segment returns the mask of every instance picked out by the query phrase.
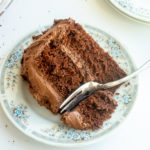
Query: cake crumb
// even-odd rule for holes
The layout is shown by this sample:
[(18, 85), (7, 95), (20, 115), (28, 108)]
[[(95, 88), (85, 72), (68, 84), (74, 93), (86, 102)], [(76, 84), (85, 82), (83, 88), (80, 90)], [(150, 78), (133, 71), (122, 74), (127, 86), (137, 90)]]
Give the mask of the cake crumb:
[(8, 140), (8, 142), (14, 144), (15, 142), (15, 140), (13, 138), (12, 140)]
[(126, 85), (125, 83), (125, 87), (129, 86), (130, 84), (130, 83), (129, 81)]
[(5, 128), (8, 128), (8, 125), (6, 123)]
[(115, 95), (119, 95), (121, 93), (115, 93)]

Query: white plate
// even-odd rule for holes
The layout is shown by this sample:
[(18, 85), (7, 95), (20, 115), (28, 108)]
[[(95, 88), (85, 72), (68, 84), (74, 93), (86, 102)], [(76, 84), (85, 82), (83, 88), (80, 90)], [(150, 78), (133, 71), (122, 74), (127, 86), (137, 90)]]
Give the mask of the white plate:
[[(20, 60), (23, 54), (23, 50), (27, 47), (33, 42), (31, 37), (33, 35), (41, 33), (41, 30), (38, 30), (24, 38), (16, 47), (14, 47), (3, 62), (2, 64), (0, 78), (0, 89), (1, 95), (0, 102), (6, 114), (12, 123), (21, 131), (27, 135), (39, 141), (50, 145), (64, 147), (71, 147), (87, 145), (102, 139), (105, 136), (119, 126), (121, 122), (125, 119), (132, 107), (134, 103), (136, 97), (137, 91), (137, 79), (131, 80), (129, 84), (122, 85), (116, 92), (114, 97), (118, 102), (118, 106), (115, 112), (113, 113), (112, 118), (104, 122), (103, 128), (95, 131), (87, 130), (89, 131), (83, 131), (71, 129), (65, 126), (60, 120), (60, 115), (53, 115), (50, 111), (43, 107), (39, 106), (32, 96), (29, 91), (27, 82), (23, 81), (20, 75)], [(134, 71), (135, 67), (131, 59), (125, 49), (118, 41), (108, 34), (98, 29), (85, 25), (84, 27), (89, 34), (103, 47), (105, 51), (107, 51), (127, 73)]]
[(145, 22), (150, 23), (150, 0), (105, 0), (109, 2), (116, 8), (121, 12), (126, 15), (140, 21), (144, 21)]

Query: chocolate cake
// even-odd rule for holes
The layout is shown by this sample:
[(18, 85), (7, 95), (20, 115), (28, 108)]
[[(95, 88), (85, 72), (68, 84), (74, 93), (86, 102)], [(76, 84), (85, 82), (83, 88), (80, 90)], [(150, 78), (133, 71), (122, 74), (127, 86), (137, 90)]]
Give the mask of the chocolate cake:
[[(71, 19), (66, 19), (62, 20), (55, 20), (53, 26), (38, 36), (33, 37), (34, 41), (24, 52), (23, 57), (21, 62), (22, 66), (21, 74), (24, 79), (28, 81), (30, 87), (30, 92), (41, 106), (44, 106), (50, 110), (56, 115), (59, 111), (59, 107), (66, 98), (75, 90), (84, 83), (88, 81), (96, 81), (102, 83), (104, 83), (116, 80), (126, 76), (126, 74), (118, 65), (112, 58), (108, 53), (103, 50), (83, 28), (82, 26)], [(80, 125), (79, 129), (86, 129), (90, 128), (94, 129), (101, 125), (104, 120), (110, 117), (112, 113), (116, 106), (116, 102), (112, 98), (110, 92), (114, 93), (118, 87), (113, 88), (108, 91), (100, 91), (91, 96), (86, 100), (82, 102), (71, 112), (67, 112), (62, 116), (62, 120), (71, 127), (78, 128), (74, 125), (69, 122), (67, 118), (69, 118), (73, 114), (77, 114), (83, 118), (83, 123), (85, 123), (87, 127), (81, 127)], [(95, 119), (99, 122), (92, 121), (90, 125), (89, 121), (87, 124), (86, 118), (92, 118), (92, 114), (94, 115), (95, 110), (97, 115)], [(101, 107), (107, 107), (106, 111), (100, 108), (100, 110), (98, 105), (102, 103), (102, 99), (104, 102)], [(82, 114), (86, 113), (81, 109), (85, 107), (85, 110), (89, 115), (88, 117)], [(91, 111), (86, 111), (89, 105)], [(96, 110), (93, 109), (95, 106)]]

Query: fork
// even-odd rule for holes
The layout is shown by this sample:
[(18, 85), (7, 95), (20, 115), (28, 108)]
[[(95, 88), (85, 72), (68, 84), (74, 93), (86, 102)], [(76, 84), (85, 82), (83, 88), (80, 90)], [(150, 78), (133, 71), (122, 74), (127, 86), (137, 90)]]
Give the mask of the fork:
[(135, 71), (129, 75), (118, 80), (110, 82), (103, 84), (101, 84), (97, 82), (90, 81), (82, 85), (71, 94), (61, 105), (59, 109), (60, 111), (58, 112), (62, 113), (66, 111), (70, 111), (74, 108), (83, 100), (87, 98), (95, 92), (95, 91), (108, 89), (116, 86), (126, 82), (133, 78), (134, 77), (140, 72), (148, 67), (150, 67), (150, 59), (148, 59), (144, 64)]

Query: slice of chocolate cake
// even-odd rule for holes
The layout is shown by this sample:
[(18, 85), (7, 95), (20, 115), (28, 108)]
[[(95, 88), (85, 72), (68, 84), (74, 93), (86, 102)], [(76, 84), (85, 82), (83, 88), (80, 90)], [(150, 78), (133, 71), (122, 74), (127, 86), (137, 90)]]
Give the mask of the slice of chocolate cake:
[[(82, 84), (88, 81), (96, 81), (102, 83), (117, 80), (127, 75), (118, 65), (112, 58), (109, 54), (104, 51), (83, 28), (82, 26), (71, 19), (65, 19), (63, 20), (56, 20), (51, 28), (46, 31), (41, 35), (34, 37), (35, 41), (25, 51), (22, 60), (22, 70), (21, 74), (23, 78), (29, 82), (30, 88), (31, 93), (40, 105), (44, 106), (56, 114), (58, 113), (59, 107), (64, 100), (76, 89)], [(109, 90), (109, 91), (114, 92), (117, 87)], [(65, 117), (63, 117), (63, 121), (67, 123)], [(97, 101), (101, 100), (97, 95)], [(93, 96), (89, 97), (93, 99)], [(86, 104), (86, 100), (85, 102), (82, 104)], [(69, 115), (64, 115), (65, 116)]]

